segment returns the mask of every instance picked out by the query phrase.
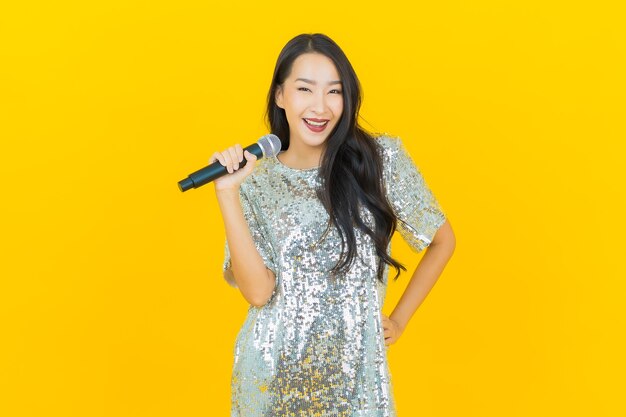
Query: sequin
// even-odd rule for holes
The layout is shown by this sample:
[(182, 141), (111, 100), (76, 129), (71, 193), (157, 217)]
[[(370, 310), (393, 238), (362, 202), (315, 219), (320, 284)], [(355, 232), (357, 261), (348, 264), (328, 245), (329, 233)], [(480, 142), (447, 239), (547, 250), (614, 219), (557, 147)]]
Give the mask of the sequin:
[[(299, 417), (303, 416), (336, 417), (394, 417), (396, 413), (391, 375), (384, 338), (381, 311), (385, 297), (389, 267), (385, 264), (383, 284), (375, 277), (379, 261), (371, 238), (359, 230), (355, 230), (358, 247), (357, 259), (348, 273), (331, 278), (327, 271), (339, 260), (340, 236), (334, 228), (327, 229), (328, 214), (314, 192), (320, 181), (317, 168), (300, 170), (287, 167), (274, 157), (259, 160), (255, 169), (240, 185), (240, 201), (256, 247), (267, 267), (275, 273), (276, 285), (267, 303), (260, 307), (250, 305), (246, 318), (236, 338), (231, 383), (231, 417)], [(445, 214), (399, 138), (383, 135), (375, 138), (381, 146), (387, 195), (398, 217), (398, 232), (416, 253), (429, 246), (436, 231), (445, 221)], [(229, 247), (225, 241), (223, 276), (231, 286), (236, 287), (232, 278)], [(373, 217), (365, 210), (362, 217), (373, 228)]]

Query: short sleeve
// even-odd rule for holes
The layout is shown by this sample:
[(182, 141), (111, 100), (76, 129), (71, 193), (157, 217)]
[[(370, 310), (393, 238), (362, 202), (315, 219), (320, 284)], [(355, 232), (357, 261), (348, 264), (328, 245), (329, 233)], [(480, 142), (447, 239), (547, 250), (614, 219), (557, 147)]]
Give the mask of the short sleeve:
[[(256, 248), (266, 267), (271, 270), (277, 277), (277, 271), (275, 255), (267, 230), (266, 224), (263, 220), (262, 215), (248, 196), (243, 187), (240, 187), (239, 197), (243, 213), (247, 223)], [(224, 278), (230, 286), (237, 288), (231, 269), (231, 260), (229, 247), (227, 239), (225, 239), (224, 250), (224, 259), (222, 269)]]
[(383, 153), (385, 185), (387, 190), (387, 196), (398, 218), (398, 225), (397, 230), (413, 251), (419, 252), (429, 246), (438, 229), (446, 220), (446, 215), (423, 177), (419, 168), (413, 161), (400, 138), (383, 136), (380, 140), (384, 154)]

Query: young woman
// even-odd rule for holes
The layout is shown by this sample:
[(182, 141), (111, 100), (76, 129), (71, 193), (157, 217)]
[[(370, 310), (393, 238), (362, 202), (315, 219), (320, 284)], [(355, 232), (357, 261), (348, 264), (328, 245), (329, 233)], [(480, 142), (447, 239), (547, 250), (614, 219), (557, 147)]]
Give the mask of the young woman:
[[(396, 342), (445, 267), (454, 250), (455, 238), (446, 216), (398, 137), (368, 134), (357, 122), (361, 100), (360, 84), (350, 62), (336, 43), (323, 34), (302, 34), (289, 41), (278, 57), (267, 100), (267, 116), (272, 133), (281, 139), (282, 151), (275, 157), (258, 160), (238, 144), (212, 155), (210, 162), (219, 161), (230, 173), (213, 182), (226, 230), (224, 277), (251, 305), (235, 344), (232, 380), (232, 416), (396, 416), (387, 352), (388, 346)], [(391, 317), (382, 314), (389, 266), (396, 268), (395, 281), (405, 267), (390, 256), (390, 240), (396, 228), (415, 252), (428, 248)], [(249, 163), (238, 169), (244, 156)]]

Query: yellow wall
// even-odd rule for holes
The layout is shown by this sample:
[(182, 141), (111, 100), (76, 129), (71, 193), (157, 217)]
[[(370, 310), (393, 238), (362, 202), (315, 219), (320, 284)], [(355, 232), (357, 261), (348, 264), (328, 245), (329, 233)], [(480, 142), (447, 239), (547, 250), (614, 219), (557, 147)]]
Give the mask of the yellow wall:
[[(0, 311), (0, 414), (6, 416), (228, 416), (234, 340), (248, 307), (240, 293), (226, 284), (221, 277), (224, 232), (212, 185), (181, 194), (176, 182), (207, 163), (210, 154), (238, 142), (246, 146), (267, 132), (263, 122), (264, 100), (278, 52), (291, 37), (303, 32), (324, 32), (336, 40), (350, 58), (364, 87), (364, 127), (401, 136), (449, 217), (457, 236), (457, 250), (447, 269), (389, 356), (400, 416), (614, 416), (626, 414), (620, 397), (624, 390), (624, 197), (625, 129), (624, 125), (625, 17), (616, 2), (498, 1), (395, 3), (284, 2), (212, 5), (209, 1), (6, 2), (0, 9), (1, 264)], [(395, 235), (393, 252), (412, 272), (419, 258)], [(389, 315), (411, 275), (405, 273), (398, 283), (390, 285), (384, 312)]]

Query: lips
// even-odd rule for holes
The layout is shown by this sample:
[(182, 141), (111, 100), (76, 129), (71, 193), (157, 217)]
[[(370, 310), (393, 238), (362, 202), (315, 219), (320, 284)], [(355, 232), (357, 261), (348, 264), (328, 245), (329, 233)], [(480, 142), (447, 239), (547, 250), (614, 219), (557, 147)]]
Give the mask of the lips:
[(326, 128), (328, 124), (329, 120), (325, 120), (321, 118), (322, 122), (315, 123), (314, 119), (302, 119), (306, 127), (311, 131), (317, 133), (323, 132)]
[(324, 126), (328, 123), (329, 119), (325, 119), (307, 118), (302, 119), (309, 125), (312, 126), (319, 127)]

